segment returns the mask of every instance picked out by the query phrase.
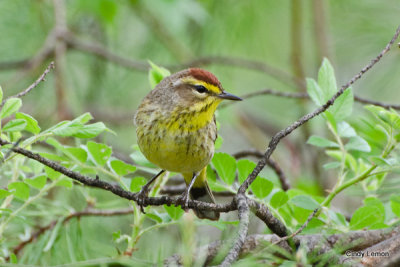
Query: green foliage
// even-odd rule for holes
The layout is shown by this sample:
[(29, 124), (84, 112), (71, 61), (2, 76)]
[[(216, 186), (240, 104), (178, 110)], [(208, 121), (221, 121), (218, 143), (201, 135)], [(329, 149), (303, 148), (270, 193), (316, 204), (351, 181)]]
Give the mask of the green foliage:
[(157, 65), (150, 61), (148, 61), (151, 67), (151, 68), (148, 75), (149, 81), (151, 88), (154, 88), (157, 84), (161, 82), (161, 80), (170, 75), (171, 74), (170, 71), (164, 68)]

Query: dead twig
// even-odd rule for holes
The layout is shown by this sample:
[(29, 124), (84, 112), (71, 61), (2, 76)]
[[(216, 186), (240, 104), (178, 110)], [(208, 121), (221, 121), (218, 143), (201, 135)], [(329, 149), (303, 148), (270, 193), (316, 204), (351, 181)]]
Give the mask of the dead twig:
[(3, 107), (3, 106), (8, 99), (13, 98), (20, 98), (26, 95), (27, 94), (36, 87), (37, 87), (40, 82), (45, 81), (45, 78), (48, 73), (53, 69), (54, 69), (54, 62), (51, 62), (39, 78), (27, 88), (21, 92), (15, 95), (8, 97), (1, 102), (0, 107), (0, 108)]

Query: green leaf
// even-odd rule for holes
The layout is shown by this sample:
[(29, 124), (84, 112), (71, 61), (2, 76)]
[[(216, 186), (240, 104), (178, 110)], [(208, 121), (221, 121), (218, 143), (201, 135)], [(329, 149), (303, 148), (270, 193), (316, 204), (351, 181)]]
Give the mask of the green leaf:
[(231, 185), (232, 185), (235, 179), (236, 169), (236, 161), (231, 155), (224, 153), (219, 152), (215, 154), (212, 160), (212, 163), (217, 172), (219, 176), (226, 184)]
[(327, 101), (336, 93), (337, 89), (336, 80), (334, 70), (331, 64), (327, 58), (324, 58), (321, 66), (318, 73), (318, 84), (321, 89), (323, 102), (320, 105), (325, 103)]
[(13, 264), (17, 264), (18, 262), (17, 256), (13, 253), (11, 253), (10, 256), (10, 263)]
[(314, 210), (318, 208), (319, 207), (319, 203), (309, 196), (307, 195), (296, 195), (298, 196), (294, 196), (291, 200), (290, 198), (290, 203), (298, 207), (308, 210)]
[(355, 211), (350, 221), (350, 229), (355, 230), (363, 229), (363, 228), (371, 226), (378, 223), (383, 223), (385, 214), (384, 208), (378, 205), (371, 205), (369, 206), (365, 206), (361, 207)]
[(110, 157), (112, 153), (112, 149), (106, 145), (104, 144), (103, 144), (90, 141), (87, 143), (87, 147), (90, 154), (94, 161), (97, 165), (102, 166), (107, 162)]
[(25, 128), (25, 130), (30, 132), (34, 134), (36, 134), (40, 133), (41, 129), (38, 125), (38, 123), (36, 119), (29, 115), (21, 112), (17, 112), (15, 116), (17, 119), (21, 119), (25, 120), (27, 124)]
[(375, 164), (381, 166), (391, 166), (391, 163), (387, 160), (379, 156), (370, 156), (372, 157), (367, 158)]
[(40, 175), (32, 178), (28, 178), (24, 180), (25, 183), (33, 187), (38, 189), (42, 189), (46, 184), (47, 178), (45, 175)]
[(79, 127), (79, 128), (76, 133), (73, 133), (72, 136), (79, 138), (93, 138), (97, 136), (101, 133), (107, 129), (107, 127), (102, 122), (98, 122), (96, 123), (95, 123), (87, 125), (82, 125), (82, 127)]
[[(347, 153), (346, 152), (345, 159), (345, 165), (349, 168), (354, 171), (357, 171), (357, 166), (358, 168), (357, 162), (353, 156), (351, 154)], [(343, 153), (340, 151), (339, 151), (328, 150), (324, 152), (329, 156), (339, 161), (340, 162), (342, 161)]]
[(18, 111), (19, 109), (22, 105), (22, 101), (18, 98), (11, 98), (7, 100), (4, 105), (0, 112), (0, 119), (6, 118), (7, 117)]
[(184, 214), (184, 210), (179, 207), (175, 207), (174, 205), (169, 206), (165, 205), (163, 205), (164, 208), (170, 217), (174, 220), (178, 220)]
[(122, 176), (126, 175), (126, 174), (134, 172), (136, 169), (136, 167), (126, 163), (120, 160), (112, 160), (110, 163), (110, 165), (114, 172), (119, 175)]
[(223, 139), (219, 134), (215, 142), (215, 150), (219, 150), (221, 148), (223, 141)]
[(143, 177), (136, 177), (131, 180), (130, 189), (131, 192), (139, 192), (143, 186), (147, 183), (147, 179)]
[(274, 208), (276, 209), (280, 207), (285, 204), (288, 200), (288, 195), (283, 191), (277, 191), (272, 197), (270, 201), (270, 205)]
[(354, 136), (349, 139), (349, 142), (345, 145), (345, 149), (350, 150), (356, 150), (364, 152), (370, 152), (371, 150), (371, 149), (368, 143), (362, 138), (358, 136)]
[(246, 159), (242, 159), (237, 162), (238, 176), (239, 183), (242, 184), (249, 175), (253, 170), (256, 166), (256, 163)]
[(57, 186), (69, 188), (72, 188), (73, 186), (73, 181), (70, 179), (65, 177), (61, 179), (54, 185)]
[(165, 68), (158, 66), (152, 62), (150, 61), (148, 61), (151, 67), (151, 68), (149, 71), (149, 75), (148, 77), (151, 88), (153, 88), (159, 83), (160, 83), (162, 79), (163, 79), (171, 74), (170, 71)]
[(400, 218), (400, 195), (392, 195), (390, 198), (390, 204), (392, 212), (398, 217)]
[(326, 139), (322, 137), (313, 135), (314, 136), (310, 136), (310, 137), (307, 141), (307, 143), (318, 147), (338, 147), (340, 146), (336, 143)]
[(251, 189), (255, 196), (260, 199), (264, 198), (269, 195), (273, 188), (273, 183), (268, 180), (265, 178), (258, 176), (257, 177), (251, 185)]
[(325, 169), (332, 169), (337, 168), (341, 166), (341, 163), (339, 162), (329, 162), (331, 163), (324, 164), (323, 167)]
[(1, 85), (0, 88), (0, 104), (3, 100), (3, 91)]
[(337, 124), (338, 132), (339, 136), (344, 137), (352, 137), (357, 135), (355, 131), (347, 122), (343, 121), (342, 121)]
[(51, 132), (56, 135), (59, 136), (64, 137), (73, 136), (73, 135), (78, 133), (81, 128), (82, 130), (83, 125), (79, 123), (75, 122), (68, 121), (64, 121), (60, 123), (56, 125), (56, 126)]
[(348, 117), (352, 113), (352, 109), (354, 101), (353, 93), (351, 88), (349, 88), (344, 91), (344, 93), (337, 98), (334, 103), (328, 110), (328, 111), (332, 113), (332, 114), (336, 120), (337, 121), (341, 121)]
[(87, 160), (87, 153), (84, 149), (75, 147), (67, 147), (63, 149), (63, 152), (69, 157), (80, 162), (85, 163)]
[(20, 131), (24, 130), (27, 124), (25, 120), (21, 119), (16, 119), (9, 121), (5, 126), (4, 124), (3, 131), (6, 132), (11, 132)]
[(54, 180), (58, 178), (62, 175), (60, 172), (58, 172), (47, 166), (44, 167), (46, 175), (52, 180)]
[(85, 124), (94, 118), (93, 117), (89, 112), (87, 112), (83, 114), (76, 118), (71, 122), (73, 122), (81, 124)]
[(2, 199), (10, 195), (12, 195), (12, 192), (6, 191), (8, 190), (2, 189), (0, 187), (0, 199)]
[(161, 217), (155, 214), (151, 213), (147, 213), (144, 215), (157, 223), (161, 223), (163, 221)]
[(44, 249), (42, 250), (45, 252), (49, 251), (52, 247), (58, 235), (60, 229), (63, 223), (63, 218), (59, 218), (61, 219), (58, 219), (57, 223), (53, 229), (53, 230), (49, 239)]
[(8, 185), (8, 189), (10, 190), (15, 189), (15, 191), (14, 195), (18, 198), (23, 200), (27, 200), (29, 198), (30, 190), (28, 185), (23, 182), (13, 182)]
[(308, 78), (306, 79), (307, 87), (307, 92), (310, 97), (314, 103), (318, 106), (322, 105), (324, 101), (323, 100), (322, 91), (321, 89), (315, 80), (310, 78)]

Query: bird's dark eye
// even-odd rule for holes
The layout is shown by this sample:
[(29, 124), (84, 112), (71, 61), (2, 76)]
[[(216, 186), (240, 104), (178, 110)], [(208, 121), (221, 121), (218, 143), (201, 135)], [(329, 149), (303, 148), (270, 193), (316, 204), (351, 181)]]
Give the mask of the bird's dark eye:
[(194, 85), (194, 88), (197, 92), (202, 93), (206, 93), (207, 91), (206, 87), (202, 85)]

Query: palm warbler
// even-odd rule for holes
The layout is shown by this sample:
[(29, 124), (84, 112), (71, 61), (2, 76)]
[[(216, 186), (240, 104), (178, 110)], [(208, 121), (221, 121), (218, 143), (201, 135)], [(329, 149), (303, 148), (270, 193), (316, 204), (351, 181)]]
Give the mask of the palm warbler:
[[(192, 199), (215, 203), (214, 198), (206, 180), (206, 169), (214, 153), (214, 144), (217, 137), (217, 131), (214, 113), (222, 99), (239, 100), (243, 99), (224, 91), (218, 79), (210, 72), (197, 68), (191, 68), (176, 73), (165, 78), (143, 99), (135, 115), (135, 121), (138, 144), (146, 159), (163, 169), (146, 184), (139, 193), (139, 206), (147, 194), (151, 183), (166, 170), (181, 173), (187, 185), (185, 192), (180, 197), (179, 202), (183, 208), (187, 208), (189, 193)], [(219, 220), (219, 212), (194, 210), (195, 214), (200, 218)]]

